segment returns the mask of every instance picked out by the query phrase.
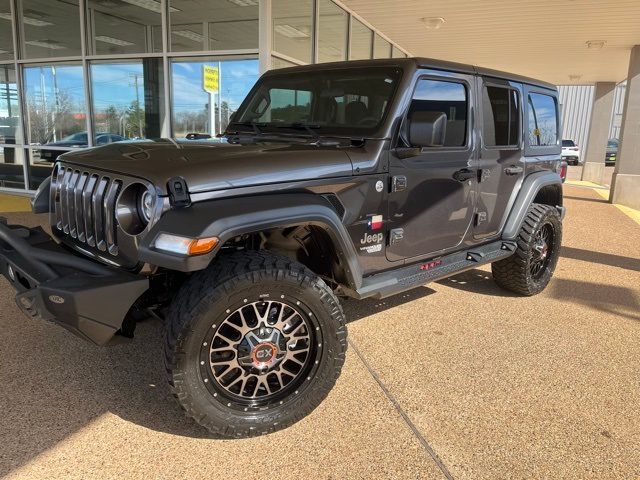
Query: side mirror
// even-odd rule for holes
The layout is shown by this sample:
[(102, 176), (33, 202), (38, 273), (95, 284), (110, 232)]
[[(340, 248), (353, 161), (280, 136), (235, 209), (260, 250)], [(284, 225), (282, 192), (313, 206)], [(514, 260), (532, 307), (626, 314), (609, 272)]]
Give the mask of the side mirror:
[(435, 147), (444, 146), (445, 140), (447, 117), (443, 112), (423, 111), (415, 111), (410, 114), (408, 124), (408, 135), (411, 146), (420, 147)]

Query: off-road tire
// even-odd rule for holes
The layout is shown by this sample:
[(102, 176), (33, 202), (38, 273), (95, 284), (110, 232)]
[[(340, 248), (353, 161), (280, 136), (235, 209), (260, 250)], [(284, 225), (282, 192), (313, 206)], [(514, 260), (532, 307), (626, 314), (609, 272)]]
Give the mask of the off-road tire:
[[(168, 311), (165, 340), (165, 363), (168, 380), (173, 394), (187, 415), (215, 435), (237, 438), (269, 433), (289, 426), (312, 412), (329, 393), (340, 374), (345, 358), (347, 339), (344, 314), (339, 301), (324, 281), (304, 266), (287, 258), (265, 251), (245, 251), (223, 256), (207, 269), (193, 274), (181, 287)], [(322, 338), (322, 342), (312, 376), (297, 390), (274, 406), (247, 411), (229, 406), (211, 393), (211, 381), (206, 385), (200, 359), (203, 339), (215, 324), (228, 314), (229, 305), (264, 298), (295, 299), (306, 306)]]
[[(562, 236), (562, 223), (557, 209), (551, 206), (539, 204), (532, 204), (523, 222), (516, 241), (517, 247), (513, 255), (505, 259), (492, 263), (492, 271), (495, 282), (504, 289), (526, 296), (536, 295), (545, 289), (551, 278), (558, 260)], [(549, 246), (549, 259), (538, 276), (531, 275), (531, 264), (535, 257), (534, 246), (536, 236), (546, 224), (553, 229), (553, 240)]]

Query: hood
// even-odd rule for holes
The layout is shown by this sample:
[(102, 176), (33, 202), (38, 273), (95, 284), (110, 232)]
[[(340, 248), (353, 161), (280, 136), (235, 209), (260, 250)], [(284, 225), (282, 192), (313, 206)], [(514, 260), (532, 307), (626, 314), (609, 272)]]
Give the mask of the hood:
[(170, 178), (177, 176), (184, 178), (190, 193), (194, 193), (257, 185), (352, 175), (352, 164), (345, 151), (337, 148), (283, 143), (265, 143), (246, 145), (239, 145), (223, 143), (181, 143), (170, 140), (162, 139), (154, 141), (116, 143), (61, 155), (59, 159), (63, 162), (98, 170), (109, 171), (142, 178), (154, 183), (163, 195), (167, 195), (167, 183)]

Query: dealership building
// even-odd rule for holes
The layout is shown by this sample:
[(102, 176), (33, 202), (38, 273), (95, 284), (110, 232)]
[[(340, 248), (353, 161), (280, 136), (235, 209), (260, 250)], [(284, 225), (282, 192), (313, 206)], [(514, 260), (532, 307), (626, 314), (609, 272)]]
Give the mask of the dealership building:
[(292, 65), (357, 59), (406, 57), (409, 53), (340, 3), (328, 0), (36, 0), (0, 0), (0, 190), (33, 191), (49, 173), (54, 159), (64, 151), (129, 139), (168, 137), (186, 138), (189, 133), (217, 134), (224, 130), (230, 117), (263, 71)]

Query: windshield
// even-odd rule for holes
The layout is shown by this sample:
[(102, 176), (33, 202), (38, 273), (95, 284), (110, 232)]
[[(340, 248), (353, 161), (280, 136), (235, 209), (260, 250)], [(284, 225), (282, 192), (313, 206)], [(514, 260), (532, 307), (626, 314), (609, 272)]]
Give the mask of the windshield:
[(574, 141), (570, 140), (562, 140), (562, 147), (574, 147), (575, 145)]
[(618, 141), (616, 140), (609, 140), (607, 146), (610, 147), (617, 147), (618, 145)]
[(327, 133), (344, 136), (361, 135), (375, 133), (384, 120), (401, 75), (401, 70), (394, 67), (368, 67), (294, 73), (273, 74), (263, 78), (241, 106), (230, 126), (230, 131), (236, 131), (240, 125), (253, 132), (250, 124), (256, 124), (261, 131), (275, 132), (277, 128), (311, 129), (319, 135)]
[(61, 141), (68, 142), (69, 142), (87, 143), (87, 134), (85, 133), (76, 133), (63, 138)]

